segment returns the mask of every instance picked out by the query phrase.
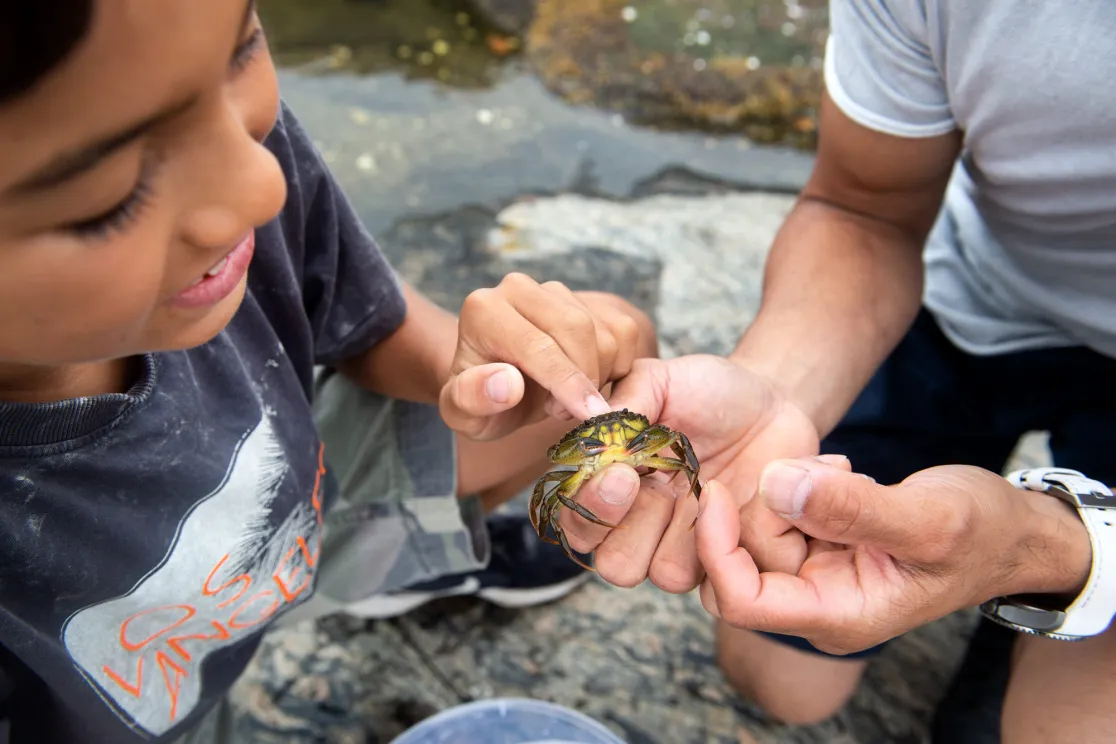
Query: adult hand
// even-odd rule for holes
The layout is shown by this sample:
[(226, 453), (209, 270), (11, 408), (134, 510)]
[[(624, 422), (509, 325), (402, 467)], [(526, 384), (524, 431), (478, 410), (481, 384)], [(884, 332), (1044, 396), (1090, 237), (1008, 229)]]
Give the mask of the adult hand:
[[(768, 381), (728, 358), (710, 355), (690, 355), (669, 360), (641, 359), (633, 363), (631, 374), (616, 384), (609, 403), (614, 410), (626, 408), (688, 436), (700, 462), (700, 479), (716, 478), (743, 501), (754, 493), (760, 468), (775, 458), (815, 454), (819, 439), (811, 421), (777, 392)], [(604, 579), (618, 586), (634, 586), (649, 578), (662, 589), (676, 594), (691, 591), (705, 575), (696, 553), (695, 531), (690, 529), (700, 502), (685, 496), (689, 487), (684, 473), (658, 472), (640, 479), (633, 468), (615, 463), (584, 485), (575, 499), (604, 521), (624, 526), (615, 530), (593, 524), (568, 509), (560, 510), (558, 520), (575, 551), (594, 553), (595, 567)]]
[(709, 482), (705, 493), (706, 505), (696, 528), (698, 554), (707, 574), (700, 591), (704, 607), (733, 627), (802, 636), (823, 651), (844, 654), (870, 647), (952, 612), (1000, 595), (1035, 592), (1076, 594), (1085, 583), (1092, 557), (1087, 532), (1073, 510), (1049, 495), (1018, 490), (993, 472), (966, 466), (935, 467), (912, 475), (900, 484), (888, 488), (852, 472), (847, 459), (841, 467), (812, 458), (773, 462), (764, 469), (756, 501), (792, 526), (801, 544), (801, 561), (767, 571), (752, 558), (756, 547), (742, 531), (738, 504), (724, 485)]
[(476, 440), (496, 439), (548, 416), (584, 419), (610, 410), (600, 390), (628, 373), (637, 357), (657, 354), (657, 343), (652, 323), (643, 313), (619, 297), (595, 292), (573, 292), (559, 281), (539, 284), (525, 274), (511, 273), (495, 287), (476, 290), (465, 299), (458, 321), (458, 342), (449, 377), (440, 394), (439, 411), (450, 428)]

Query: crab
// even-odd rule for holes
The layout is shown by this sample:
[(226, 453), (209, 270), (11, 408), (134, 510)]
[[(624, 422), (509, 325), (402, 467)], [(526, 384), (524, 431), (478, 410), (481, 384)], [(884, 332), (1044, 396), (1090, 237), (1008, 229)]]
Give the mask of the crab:
[[(577, 466), (572, 470), (554, 470), (546, 473), (536, 482), (530, 502), (530, 515), (532, 526), (544, 541), (561, 546), (572, 560), (587, 570), (595, 570), (576, 556), (555, 516), (563, 505), (592, 523), (611, 528), (618, 527), (601, 519), (572, 499), (583, 484), (599, 471), (614, 462), (623, 462), (635, 468), (648, 467), (648, 473), (662, 470), (688, 473), (689, 492), (699, 499), (702, 489), (698, 480), (700, 465), (688, 438), (683, 433), (674, 431), (663, 425), (652, 425), (646, 416), (624, 409), (588, 419), (567, 433), (559, 442), (548, 449), (548, 461), (560, 465)], [(659, 451), (671, 447), (678, 457), (659, 456)], [(557, 539), (547, 536), (548, 527), (552, 529)], [(547, 493), (547, 486), (556, 482), (557, 486)]]

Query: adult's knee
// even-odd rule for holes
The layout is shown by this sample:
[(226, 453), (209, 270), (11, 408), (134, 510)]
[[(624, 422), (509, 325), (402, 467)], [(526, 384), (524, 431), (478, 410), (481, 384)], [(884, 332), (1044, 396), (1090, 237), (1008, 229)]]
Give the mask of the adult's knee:
[(740, 695), (761, 707), (768, 716), (790, 725), (809, 725), (819, 723), (838, 713), (854, 694), (867, 663), (858, 659), (850, 660), (802, 651), (755, 633), (735, 629), (718, 622), (717, 645), (718, 665), (729, 682)]

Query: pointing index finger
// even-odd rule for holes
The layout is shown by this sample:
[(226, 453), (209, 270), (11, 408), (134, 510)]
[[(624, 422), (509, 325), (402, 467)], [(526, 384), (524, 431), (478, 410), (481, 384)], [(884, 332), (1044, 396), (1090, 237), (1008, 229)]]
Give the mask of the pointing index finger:
[(585, 419), (606, 413), (612, 409), (587, 374), (574, 363), (554, 339), (520, 317), (514, 323), (522, 338), (529, 339), (527, 343), (512, 352), (509, 360), (540, 386), (547, 390), (574, 418)]

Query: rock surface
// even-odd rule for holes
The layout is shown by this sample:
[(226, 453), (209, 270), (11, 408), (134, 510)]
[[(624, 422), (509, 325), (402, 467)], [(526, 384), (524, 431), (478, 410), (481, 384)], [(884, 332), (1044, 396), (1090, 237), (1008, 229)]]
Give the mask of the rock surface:
[(867, 744), (920, 741), (936, 700), (945, 688), (973, 618), (962, 614), (924, 628), (891, 645), (872, 666), (865, 683), (846, 711), (826, 724), (810, 727), (784, 726), (767, 721), (759, 710), (733, 696), (714, 664), (711, 624), (696, 595), (668, 596), (648, 584), (626, 591), (595, 581), (556, 604), (515, 613), (468, 600), (445, 600), (426, 606), (405, 618), (366, 624), (338, 617), (271, 633), (256, 664), (237, 690), (237, 699), (253, 713), (240, 721), (245, 742), (386, 742), (426, 716), (457, 703), (502, 696), (526, 696), (561, 703), (598, 719), (630, 744), (737, 744), (741, 742), (812, 744)]
[(783, 147), (755, 145), (733, 135), (712, 137), (688, 132), (661, 132), (628, 124), (621, 117), (590, 108), (574, 108), (552, 97), (538, 81), (526, 74), (509, 75), (488, 89), (445, 89), (431, 83), (410, 81), (393, 73), (359, 78), (344, 73), (318, 77), (283, 70), (279, 75), (283, 96), (315, 139), (328, 163), (374, 236), (383, 237), (403, 217), (453, 219), (463, 204), (489, 213), (523, 196), (570, 192), (621, 199), (672, 190), (695, 194), (747, 188), (795, 194), (805, 182), (813, 163), (812, 154)]
[(654, 313), (665, 346), (677, 353), (729, 353), (760, 304), (760, 279), (770, 242), (794, 202), (791, 197), (759, 193), (700, 196), (659, 195), (625, 203), (568, 195), (513, 204), (497, 215), (498, 226), (489, 232), (489, 246), (514, 264), (548, 258), (552, 265), (564, 265), (586, 248), (605, 249), (628, 258), (631, 266), (654, 265), (661, 267), (658, 303)]

